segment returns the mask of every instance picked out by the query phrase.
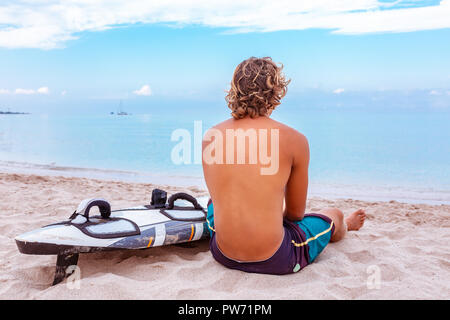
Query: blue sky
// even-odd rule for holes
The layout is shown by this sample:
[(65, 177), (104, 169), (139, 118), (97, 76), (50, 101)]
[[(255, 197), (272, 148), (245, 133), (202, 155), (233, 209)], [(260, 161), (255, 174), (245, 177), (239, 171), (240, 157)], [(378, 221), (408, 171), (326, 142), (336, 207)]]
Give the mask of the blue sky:
[[(254, 4), (229, 5), (222, 1), (210, 1), (217, 7), (213, 7), (203, 0), (175, 10), (171, 1), (149, 7), (138, 1), (123, 1), (114, 5), (99, 0), (94, 8), (81, 1), (72, 1), (70, 8), (65, 1), (37, 1), (33, 6), (26, 1), (8, 1), (0, 6), (0, 110), (6, 107), (36, 113), (49, 111), (70, 112), (85, 108), (100, 112), (115, 106), (121, 98), (127, 107), (139, 113), (170, 104), (203, 105), (224, 105), (224, 90), (228, 88), (233, 71), (238, 63), (251, 56), (270, 56), (277, 62), (283, 63), (286, 75), (292, 79), (286, 101), (315, 107), (326, 106), (421, 107), (435, 109), (450, 109), (450, 1), (377, 1), (371, 0), (351, 1), (343, 0), (335, 1), (321, 0), (304, 2), (301, 8), (294, 2), (287, 1), (279, 12), (264, 0), (258, 10)], [(64, 15), (58, 15), (58, 10), (64, 10)]]

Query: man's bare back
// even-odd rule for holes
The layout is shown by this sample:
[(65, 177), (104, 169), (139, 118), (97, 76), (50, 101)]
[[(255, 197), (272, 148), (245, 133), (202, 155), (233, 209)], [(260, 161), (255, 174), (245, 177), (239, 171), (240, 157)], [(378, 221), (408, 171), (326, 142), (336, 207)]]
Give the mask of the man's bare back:
[(231, 87), (226, 98), (233, 118), (220, 123), (207, 131), (203, 139), (202, 154), (204, 176), (212, 201), (208, 206), (207, 221), (211, 231), (210, 250), (215, 259), (225, 266), (242, 271), (275, 274), (283, 274), (295, 272), (313, 262), (328, 243), (342, 239), (348, 230), (357, 230), (363, 225), (365, 217), (364, 210), (357, 210), (344, 219), (343, 213), (337, 208), (326, 208), (314, 213), (305, 214), (308, 183), (309, 149), (308, 142), (305, 136), (296, 130), (269, 118), (286, 92), (288, 83), (278, 66), (269, 58), (252, 58), (240, 63), (234, 73)]
[[(308, 179), (309, 148), (306, 138), (300, 132), (267, 117), (259, 117), (255, 119), (248, 117), (240, 120), (231, 119), (218, 124), (214, 128), (220, 131), (224, 137), (223, 150), (224, 159), (223, 164), (211, 164), (203, 166), (205, 179), (214, 205), (218, 247), (229, 257), (241, 261), (249, 261), (262, 260), (269, 258), (279, 247), (284, 235), (282, 224), (283, 218), (283, 202), (286, 194), (286, 216), (292, 220), (301, 220), (305, 210)], [(234, 164), (226, 164), (226, 145), (230, 143), (226, 138), (226, 129), (236, 131), (241, 129), (250, 134), (249, 129), (254, 129), (257, 134), (261, 130), (267, 130), (267, 138), (268, 150), (272, 150), (270, 135), (273, 129), (278, 131), (278, 165), (271, 164), (279, 168), (272, 174), (261, 174), (261, 168), (269, 167), (259, 161), (255, 164), (250, 164), (249, 138), (246, 137), (245, 164), (237, 164), (237, 138), (235, 138), (233, 153), (236, 155)], [(261, 142), (259, 134), (257, 136), (258, 155)], [(204, 149), (211, 141), (203, 141)], [(276, 161), (273, 156), (271, 160)]]

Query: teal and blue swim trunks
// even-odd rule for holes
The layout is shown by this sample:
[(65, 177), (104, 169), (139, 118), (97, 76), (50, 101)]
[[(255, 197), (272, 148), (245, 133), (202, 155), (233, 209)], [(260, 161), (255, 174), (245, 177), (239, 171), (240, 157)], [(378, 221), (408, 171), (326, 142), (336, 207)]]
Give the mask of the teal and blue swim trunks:
[(291, 221), (284, 218), (283, 225), (285, 231), (285, 235), (279, 249), (268, 260), (253, 262), (244, 262), (236, 261), (225, 256), (219, 249), (215, 240), (214, 223), (214, 210), (212, 202), (210, 200), (208, 207), (207, 221), (211, 237), (210, 244), (210, 250), (214, 258), (220, 263), (229, 268), (250, 272), (272, 274), (286, 274), (296, 272), (313, 262), (330, 241), (335, 228), (333, 221), (328, 217), (324, 215), (316, 213), (305, 214), (304, 218), (300, 221)]

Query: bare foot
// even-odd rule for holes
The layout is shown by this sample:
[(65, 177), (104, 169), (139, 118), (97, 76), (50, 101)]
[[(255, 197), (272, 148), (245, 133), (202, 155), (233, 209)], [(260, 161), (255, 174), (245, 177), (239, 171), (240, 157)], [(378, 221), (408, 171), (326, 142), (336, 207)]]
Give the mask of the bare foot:
[(348, 231), (358, 230), (363, 226), (366, 216), (365, 211), (362, 209), (358, 209), (358, 210), (352, 213), (347, 217), (345, 219), (348, 229)]

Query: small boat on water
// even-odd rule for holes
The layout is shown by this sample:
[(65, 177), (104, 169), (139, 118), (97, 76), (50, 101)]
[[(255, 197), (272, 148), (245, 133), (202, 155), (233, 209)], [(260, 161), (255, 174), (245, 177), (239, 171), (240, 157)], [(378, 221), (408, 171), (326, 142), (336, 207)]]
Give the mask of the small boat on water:
[(119, 107), (119, 109), (117, 113), (116, 114), (120, 116), (129, 115), (128, 113), (123, 110), (123, 105), (122, 100), (120, 100)]

